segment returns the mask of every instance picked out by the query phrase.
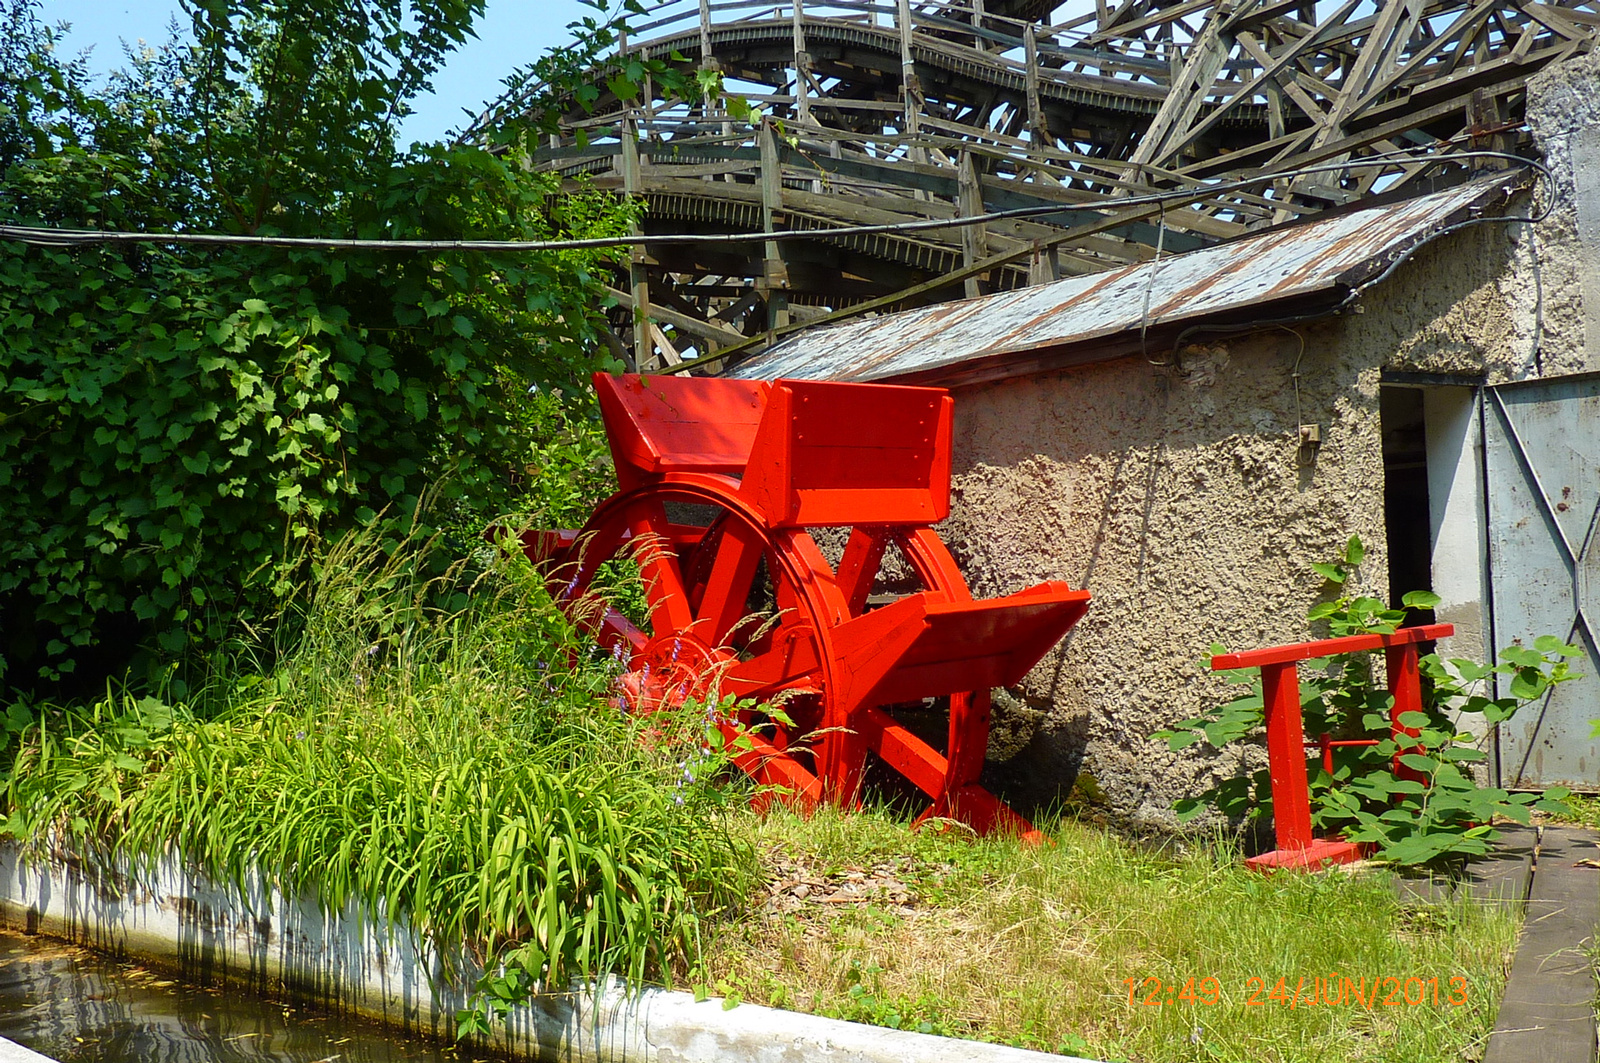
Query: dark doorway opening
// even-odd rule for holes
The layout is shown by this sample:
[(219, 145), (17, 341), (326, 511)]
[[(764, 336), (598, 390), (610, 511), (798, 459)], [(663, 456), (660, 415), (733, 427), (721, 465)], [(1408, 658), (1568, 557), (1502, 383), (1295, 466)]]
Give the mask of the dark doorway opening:
[[(1395, 606), (1411, 590), (1432, 590), (1432, 550), (1428, 482), (1427, 440), (1423, 389), (1410, 387), (1386, 386), (1380, 387), (1380, 410), (1384, 474), (1385, 525), (1389, 564), (1389, 599)], [(1432, 622), (1433, 614), (1430, 610), (1414, 612), (1407, 620), (1408, 624)]]

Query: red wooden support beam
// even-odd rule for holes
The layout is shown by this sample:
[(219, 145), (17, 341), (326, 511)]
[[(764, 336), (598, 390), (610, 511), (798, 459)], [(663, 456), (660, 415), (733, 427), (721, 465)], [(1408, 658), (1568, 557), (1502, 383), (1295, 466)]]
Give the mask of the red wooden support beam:
[(1392, 760), (1393, 770), (1396, 778), (1426, 783), (1426, 777), (1422, 772), (1403, 765), (1400, 758), (1406, 753), (1417, 749), (1416, 744), (1402, 745), (1397, 741), (1403, 735), (1415, 739), (1421, 734), (1418, 729), (1402, 725), (1400, 718), (1404, 712), (1422, 710), (1418, 646), (1414, 643), (1387, 647), (1386, 668), (1388, 679), (1388, 688), (1392, 696), (1391, 717), (1391, 733), (1397, 742), (1397, 748)]
[(1380, 744), (1378, 740), (1373, 739), (1357, 740), (1332, 740), (1329, 734), (1324, 733), (1319, 738), (1317, 745), (1321, 752), (1323, 769), (1329, 776), (1333, 775), (1335, 768), (1333, 761), (1332, 750), (1336, 748), (1361, 747), (1368, 747)]
[(1313, 840), (1305, 757), (1300, 694), (1295, 664), (1287, 662), (1262, 666), (1263, 696), (1275, 827), (1279, 849), (1301, 850)]
[(1330, 863), (1348, 863), (1360, 858), (1359, 845), (1313, 837), (1299, 685), (1294, 661), (1271, 664), (1262, 667), (1264, 705), (1277, 849), (1246, 861), (1247, 866), (1257, 870), (1315, 867)]
[(1214, 671), (1230, 670), (1279, 663), (1296, 662), (1346, 653), (1366, 651), (1436, 640), (1454, 633), (1453, 624), (1433, 624), (1400, 629), (1391, 634), (1368, 634), (1327, 639), (1213, 656), (1211, 666)]

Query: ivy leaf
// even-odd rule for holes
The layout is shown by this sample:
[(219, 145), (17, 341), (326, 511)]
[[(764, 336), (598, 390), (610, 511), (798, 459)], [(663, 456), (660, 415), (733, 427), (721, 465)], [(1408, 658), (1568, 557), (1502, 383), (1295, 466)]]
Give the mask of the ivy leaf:
[(1516, 668), (1537, 668), (1545, 662), (1542, 654), (1533, 650), (1517, 645), (1512, 645), (1501, 650), (1499, 656), (1501, 660)]
[(640, 85), (629, 77), (619, 73), (608, 80), (607, 85), (613, 95), (620, 101), (630, 101), (639, 95), (641, 91)]
[(1313, 563), (1310, 567), (1328, 581), (1337, 584), (1343, 584), (1347, 578), (1348, 574), (1344, 568), (1336, 564), (1320, 563)]
[(1447, 836), (1439, 835), (1406, 837), (1383, 846), (1378, 853), (1381, 858), (1398, 864), (1409, 865), (1425, 863), (1443, 854), (1451, 843)]
[(1553, 635), (1544, 635), (1535, 639), (1534, 648), (1540, 653), (1546, 655), (1559, 655), (1565, 657), (1573, 657), (1580, 656), (1583, 652), (1581, 648), (1567, 643), (1563, 640)]
[(1166, 741), (1170, 751), (1176, 752), (1194, 746), (1203, 736), (1193, 731), (1159, 731), (1151, 735), (1152, 739)]
[(1358, 536), (1352, 534), (1347, 542), (1343, 557), (1343, 561), (1352, 567), (1362, 565), (1365, 555), (1365, 548)]
[(1523, 701), (1530, 701), (1539, 698), (1550, 685), (1544, 673), (1537, 667), (1519, 667), (1509, 686), (1509, 692), (1513, 697)]

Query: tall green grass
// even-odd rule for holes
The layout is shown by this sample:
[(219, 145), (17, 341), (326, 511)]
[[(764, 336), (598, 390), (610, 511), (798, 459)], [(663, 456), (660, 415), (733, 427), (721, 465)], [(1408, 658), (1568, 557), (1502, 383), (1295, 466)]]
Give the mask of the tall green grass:
[[(462, 589), (459, 568), (440, 581), (425, 581), (427, 545), (412, 544), (389, 555), (358, 534), (326, 550), (304, 595), (299, 643), (276, 655), (270, 674), (225, 667), (188, 707), (112, 694), (91, 707), (49, 710), (17, 749), (0, 803), (4, 833), (38, 844), (55, 832), (103, 858), (126, 858), (138, 869), (173, 851), (219, 880), (240, 883), (262, 871), (286, 891), (314, 891), (331, 910), (354, 898), (450, 948), (465, 948), (490, 971), (489, 999), (504, 1001), (538, 984), (555, 986), (577, 977), (616, 972), (634, 981), (667, 980), (693, 958), (702, 922), (740, 902), (754, 873), (754, 852), (728, 830), (726, 797), (711, 781), (717, 764), (700, 749), (704, 717), (629, 719), (607, 700), (613, 667), (553, 608), (537, 576), (507, 561)], [(464, 606), (440, 607), (465, 589)]]

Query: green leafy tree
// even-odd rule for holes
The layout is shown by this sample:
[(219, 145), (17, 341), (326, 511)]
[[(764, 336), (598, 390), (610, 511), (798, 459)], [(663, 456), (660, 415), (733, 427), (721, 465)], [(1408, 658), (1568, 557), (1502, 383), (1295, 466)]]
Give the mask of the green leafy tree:
[[(486, 254), (180, 247), (146, 244), (41, 247), (0, 241), (0, 604), (0, 685), (72, 693), (127, 667), (137, 646), (146, 662), (220, 639), (234, 622), (260, 623), (296, 577), (301, 544), (386, 515), (408, 524), (422, 498), (435, 491), (463, 526), (516, 502), (535, 424), (520, 408), (531, 386), (579, 391), (589, 371), (609, 364), (596, 340), (607, 257), (597, 253)], [(32, 0), (11, 0), (0, 17), (0, 220), (24, 226), (392, 239), (523, 239), (620, 234), (633, 220), (629, 204), (598, 193), (561, 194), (555, 182), (474, 145), (396, 147), (397, 126), (448, 52), (467, 37), (484, 0), (184, 0), (188, 24), (169, 46), (136, 52), (104, 88), (91, 87), (82, 62), (63, 61)]]
[(743, 122), (756, 116), (757, 110), (743, 97), (725, 94), (723, 75), (718, 71), (699, 67), (675, 50), (664, 58), (635, 53), (622, 54), (616, 50), (628, 32), (628, 17), (649, 15), (643, 0), (620, 0), (611, 8), (605, 0), (580, 0), (594, 12), (568, 25), (575, 38), (570, 46), (554, 50), (513, 71), (504, 79), (505, 91), (495, 107), (479, 119), (469, 132), (474, 139), (498, 145), (516, 146), (527, 137), (572, 134), (580, 145), (588, 144), (588, 131), (583, 125), (565, 126), (564, 120), (590, 115), (600, 104), (638, 100), (648, 84), (663, 98), (678, 100), (700, 109), (721, 102), (730, 116)]

